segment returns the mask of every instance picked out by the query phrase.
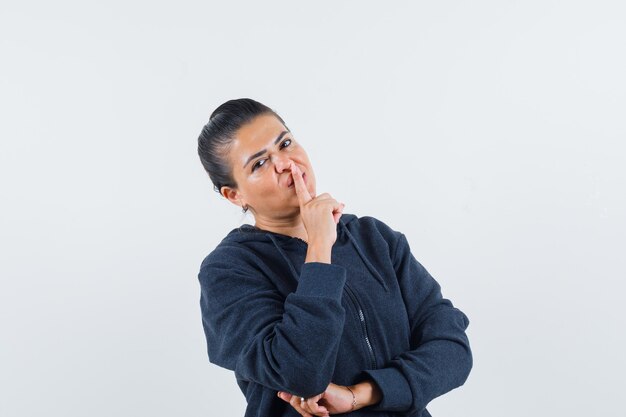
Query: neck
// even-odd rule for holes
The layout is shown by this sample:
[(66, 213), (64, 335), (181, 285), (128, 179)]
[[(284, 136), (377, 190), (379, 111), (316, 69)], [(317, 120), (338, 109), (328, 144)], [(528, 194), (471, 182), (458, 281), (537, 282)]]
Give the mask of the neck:
[(277, 233), (299, 238), (305, 241), (308, 241), (308, 235), (306, 229), (299, 213), (294, 216), (282, 218), (269, 218), (261, 216), (255, 216), (255, 222), (254, 226), (261, 229)]

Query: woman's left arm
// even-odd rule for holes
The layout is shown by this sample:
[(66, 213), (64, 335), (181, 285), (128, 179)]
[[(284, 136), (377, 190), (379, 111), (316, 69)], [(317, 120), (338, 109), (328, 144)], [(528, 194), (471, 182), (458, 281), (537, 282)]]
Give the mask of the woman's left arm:
[(474, 363), (468, 338), (465, 332), (469, 324), (469, 319), (462, 311), (453, 306), (450, 300), (443, 298), (440, 285), (414, 257), (405, 235), (385, 227), (394, 236), (395, 245), (389, 245), (393, 252), (392, 259), (411, 325), (411, 345), (414, 349), (406, 351), (389, 361), (384, 368), (363, 371), (363, 377), (373, 380), (377, 385), (382, 395), (381, 401), (371, 407), (372, 410), (401, 411), (412, 413), (424, 409), (431, 400), (464, 384)]
[[(405, 235), (392, 229), (380, 220), (375, 220), (377, 229), (388, 243), (390, 255), (406, 308), (411, 328), (411, 337), (410, 344), (412, 348), (391, 359), (385, 366), (377, 369), (361, 371), (360, 380), (368, 390), (361, 400), (374, 402), (368, 408), (373, 411), (394, 411), (412, 414), (425, 408), (430, 401), (464, 384), (468, 377), (473, 365), (473, 359), (468, 338), (465, 332), (469, 324), (469, 318), (447, 299), (443, 298), (440, 285), (413, 255)], [(359, 389), (359, 384), (352, 387)], [(360, 396), (356, 394), (358, 403)]]

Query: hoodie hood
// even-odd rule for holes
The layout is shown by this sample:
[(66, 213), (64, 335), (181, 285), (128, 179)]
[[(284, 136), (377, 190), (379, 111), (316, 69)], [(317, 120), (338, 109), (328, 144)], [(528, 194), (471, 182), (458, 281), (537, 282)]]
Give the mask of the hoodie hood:
[[(223, 240), (235, 240), (239, 242), (254, 241), (264, 241), (271, 242), (281, 256), (286, 262), (293, 277), (298, 281), (298, 274), (292, 262), (285, 252), (282, 246), (286, 243), (291, 242), (293, 239), (302, 240), (298, 238), (286, 235), (261, 229), (249, 224), (244, 224), (229, 233)], [(343, 213), (338, 222), (337, 235), (337, 241), (344, 234), (354, 247), (356, 251), (366, 267), (379, 283), (385, 291), (389, 291), (388, 287), (383, 278), (366, 255), (350, 231), (348, 225), (354, 221), (358, 221), (358, 217), (355, 214)]]

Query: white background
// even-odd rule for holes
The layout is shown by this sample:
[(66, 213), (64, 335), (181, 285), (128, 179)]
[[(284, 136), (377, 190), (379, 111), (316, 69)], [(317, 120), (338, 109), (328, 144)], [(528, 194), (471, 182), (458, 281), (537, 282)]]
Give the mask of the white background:
[(374, 216), (407, 235), (414, 255), (442, 285), (443, 294), (468, 315), (474, 367), (466, 384), (429, 403), (432, 416), (623, 416), (626, 328), (625, 286), (626, 184), (626, 7), (621, 1), (493, 1), (417, 2), (257, 2), (1, 1), (0, 6), (0, 198), (0, 416), (242, 416), (246, 404), (232, 373), (209, 363), (201, 323), (197, 275), (200, 263), (230, 229), (254, 220), (214, 192), (197, 156), (197, 137), (213, 109), (230, 98), (251, 97), (277, 110), (306, 149), (313, 163), (320, 193), (327, 192), (346, 204), (345, 212)]

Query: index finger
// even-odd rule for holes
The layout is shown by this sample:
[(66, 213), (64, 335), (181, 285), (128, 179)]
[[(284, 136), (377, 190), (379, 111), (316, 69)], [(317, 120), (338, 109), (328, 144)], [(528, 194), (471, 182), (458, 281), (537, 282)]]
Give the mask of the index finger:
[(307, 188), (303, 178), (302, 173), (295, 163), (291, 162), (291, 173), (294, 180), (294, 185), (299, 202), (301, 207), (313, 199)]

